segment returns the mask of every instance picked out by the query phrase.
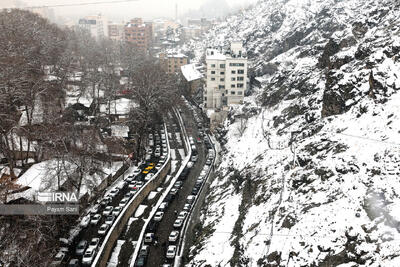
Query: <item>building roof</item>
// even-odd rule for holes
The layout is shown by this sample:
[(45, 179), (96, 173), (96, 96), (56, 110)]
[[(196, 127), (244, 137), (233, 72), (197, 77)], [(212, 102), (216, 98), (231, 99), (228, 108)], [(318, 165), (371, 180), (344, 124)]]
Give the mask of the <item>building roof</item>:
[(203, 76), (202, 74), (196, 66), (195, 62), (191, 64), (188, 64), (180, 67), (183, 75), (188, 82), (203, 78)]
[(206, 60), (226, 60), (226, 56), (223, 54), (222, 54), (220, 50), (216, 49), (207, 49), (206, 54)]

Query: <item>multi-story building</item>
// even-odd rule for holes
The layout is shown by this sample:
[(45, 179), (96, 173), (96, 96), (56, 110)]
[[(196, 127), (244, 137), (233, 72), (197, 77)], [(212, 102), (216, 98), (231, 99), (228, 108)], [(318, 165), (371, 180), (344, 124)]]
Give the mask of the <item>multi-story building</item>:
[(160, 53), (159, 56), (160, 61), (161, 65), (167, 73), (171, 73), (171, 74), (175, 73), (179, 73), (181, 70), (181, 66), (187, 65), (189, 62), (189, 60), (187, 56), (183, 54), (178, 53), (176, 54), (170, 54), (166, 55), (165, 53)]
[(144, 21), (140, 18), (137, 18), (133, 19), (125, 25), (124, 29), (125, 35), (125, 41), (126, 41), (131, 44), (144, 51), (148, 51), (151, 47), (153, 42), (153, 28), (152, 23), (146, 22), (142, 22)]
[(229, 105), (242, 103), (247, 85), (247, 67), (248, 65), (246, 52), (243, 50), (242, 42), (236, 41), (231, 43), (230, 48), (224, 52), (219, 49), (207, 49), (206, 51), (207, 77), (205, 90), (203, 95), (204, 99), (204, 108), (222, 108)]
[(81, 27), (89, 31), (92, 37), (96, 38), (97, 40), (103, 38), (108, 37), (108, 20), (100, 14), (99, 15), (87, 16), (86, 17), (79, 20), (79, 27)]
[(125, 40), (124, 25), (125, 24), (109, 23), (108, 28), (109, 38), (115, 41), (123, 41)]

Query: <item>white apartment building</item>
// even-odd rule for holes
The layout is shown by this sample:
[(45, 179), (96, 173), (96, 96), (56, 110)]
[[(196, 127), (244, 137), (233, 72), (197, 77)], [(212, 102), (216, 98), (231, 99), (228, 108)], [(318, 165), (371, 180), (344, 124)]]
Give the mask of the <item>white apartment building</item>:
[(210, 109), (222, 108), (234, 104), (239, 104), (243, 102), (244, 94), (246, 90), (247, 72), (248, 65), (246, 53), (243, 48), (242, 42), (236, 41), (231, 43), (230, 49), (226, 51), (222, 51), (218, 49), (207, 49), (206, 52), (207, 76), (206, 85), (204, 92), (204, 107)]
[(109, 35), (108, 30), (109, 32), (108, 22), (107, 18), (103, 17), (100, 13), (99, 15), (86, 16), (86, 17), (79, 20), (79, 27), (81, 27), (89, 31), (92, 37), (93, 37), (98, 40), (99, 39), (106, 37), (110, 36)]

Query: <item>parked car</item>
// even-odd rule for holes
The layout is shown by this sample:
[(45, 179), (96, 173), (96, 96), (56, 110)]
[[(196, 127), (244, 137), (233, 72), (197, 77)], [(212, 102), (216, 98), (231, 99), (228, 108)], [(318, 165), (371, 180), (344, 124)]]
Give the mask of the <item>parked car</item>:
[(85, 265), (91, 265), (93, 261), (95, 253), (95, 250), (91, 248), (88, 248), (85, 252), (82, 259), (82, 264)]
[(115, 216), (111, 215), (107, 216), (105, 220), (105, 224), (112, 225), (115, 219)]
[(93, 214), (99, 213), (98, 212), (100, 208), (100, 205), (99, 204), (95, 204), (90, 210), (90, 213)]
[(58, 252), (54, 258), (53, 262), (50, 264), (53, 266), (57, 266), (61, 265), (64, 260), (65, 256), (66, 256), (65, 253), (64, 253), (60, 251), (61, 252)]
[(110, 202), (111, 203), (112, 200), (111, 197), (107, 196), (103, 198), (100, 203), (100, 206), (103, 207), (107, 206)]
[(191, 204), (186, 203), (183, 208), (183, 211), (185, 211), (189, 212), (191, 208)]
[(192, 195), (189, 195), (187, 198), (186, 203), (192, 204), (194, 201), (196, 196)]
[(92, 238), (89, 244), (89, 247), (88, 248), (95, 250), (96, 250), (99, 244), (100, 239), (98, 238)]
[(122, 209), (121, 207), (114, 207), (113, 212), (112, 210), (112, 215), (117, 216), (118, 216)]
[(78, 244), (76, 248), (75, 253), (78, 256), (82, 256), (84, 253), (85, 249), (86, 249), (88, 244), (86, 240), (81, 240)]
[(162, 211), (162, 212), (166, 210), (168, 206), (168, 203), (166, 202), (162, 202), (158, 209), (158, 211)]
[(163, 217), (164, 213), (165, 212), (156, 212), (156, 214), (154, 216), (154, 221), (161, 221)]
[(139, 256), (142, 256), (147, 257), (149, 253), (149, 246), (147, 245), (143, 245), (140, 250), (139, 252)]
[(179, 231), (174, 230), (174, 231), (171, 232), (168, 238), (168, 241), (173, 243), (177, 241), (179, 235)]
[(178, 188), (175, 188), (175, 187), (171, 189), (170, 192), (171, 195), (174, 196), (178, 193)]
[(120, 201), (119, 206), (120, 207), (122, 208), (123, 207), (128, 203), (129, 199), (130, 198), (124, 198)]
[(154, 239), (155, 235), (154, 237), (154, 233), (148, 233), (145, 235), (144, 242), (147, 243), (152, 243)]
[(139, 256), (137, 260), (136, 261), (135, 266), (137, 267), (141, 267), (145, 266), (146, 262), (146, 257), (142, 256)]
[(115, 188), (111, 190), (109, 194), (110, 196), (114, 198), (118, 193), (119, 191), (119, 189)]
[(103, 236), (104, 235), (106, 234), (109, 228), (109, 224), (105, 224), (105, 223), (101, 225), (98, 231), (98, 234)]
[(108, 206), (103, 210), (102, 214), (105, 216), (107, 216), (111, 214), (113, 210), (113, 206)]
[(175, 188), (179, 188), (177, 189), (181, 188), (182, 184), (183, 184), (182, 181), (179, 181), (175, 182), (175, 183), (173, 187)]
[(146, 181), (146, 182), (150, 180), (154, 177), (154, 173), (151, 173), (147, 174), (144, 180)]
[(168, 246), (168, 248), (166, 254), (166, 258), (169, 259), (173, 259), (175, 257), (176, 251), (176, 247), (175, 245), (172, 245)]
[(178, 214), (177, 219), (185, 220), (186, 216), (187, 216), (187, 212), (186, 211), (182, 211)]
[(90, 222), (91, 225), (97, 225), (98, 223), (101, 219), (101, 215), (99, 214), (95, 214), (92, 218)]
[(124, 198), (130, 199), (130, 197), (131, 199), (134, 194), (134, 193), (130, 191), (128, 192), (124, 195)]
[(199, 187), (194, 187), (191, 192), (192, 195), (197, 195), (199, 191)]
[(85, 228), (89, 225), (90, 221), (90, 215), (86, 215), (88, 216), (84, 216), (81, 221), (80, 224), (81, 227)]
[(68, 264), (68, 267), (77, 267), (81, 266), (79, 264), (79, 260), (77, 259), (71, 259)]
[(183, 221), (182, 219), (176, 219), (173, 225), (174, 228), (178, 228), (182, 227)]
[(196, 162), (198, 158), (198, 155), (192, 155), (191, 157), (191, 161), (194, 162)]

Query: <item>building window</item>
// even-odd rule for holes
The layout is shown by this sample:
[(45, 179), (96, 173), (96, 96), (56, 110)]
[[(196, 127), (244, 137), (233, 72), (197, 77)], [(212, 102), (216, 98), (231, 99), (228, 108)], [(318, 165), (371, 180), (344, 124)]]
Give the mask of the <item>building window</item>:
[(211, 67), (214, 68), (215, 68), (216, 65), (215, 64), (211, 64)]
[(231, 91), (231, 95), (235, 95), (235, 91)]
[(235, 88), (237, 86), (235, 84), (231, 84), (231, 88)]
[(238, 70), (238, 74), (244, 74), (244, 70)]
[(204, 97), (204, 100), (207, 101), (207, 97)]
[(215, 81), (215, 78), (213, 77), (212, 76), (211, 81)]
[(224, 72), (220, 72), (221, 75), (224, 75), (226, 73)]
[(242, 95), (243, 92), (242, 91), (238, 91), (238, 95)]
[(236, 71), (234, 70), (231, 71), (232, 74), (236, 74)]
[(235, 81), (236, 79), (237, 78), (233, 77), (232, 76), (231, 81)]
[(219, 89), (225, 89), (225, 86), (223, 85), (219, 85)]
[(220, 68), (225, 68), (225, 64), (220, 64)]
[(211, 71), (211, 74), (215, 74), (215, 71)]
[(244, 77), (237, 77), (237, 80), (240, 81), (244, 81)]
[(242, 83), (238, 83), (237, 86), (237, 88), (243, 88), (244, 86), (244, 84)]
[(230, 63), (230, 66), (239, 67), (244, 67), (244, 63)]
[(226, 80), (224, 78), (220, 78), (221, 83), (222, 82)]

